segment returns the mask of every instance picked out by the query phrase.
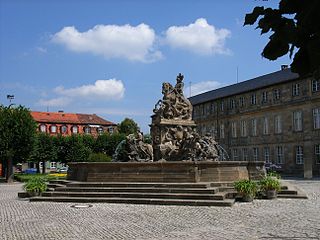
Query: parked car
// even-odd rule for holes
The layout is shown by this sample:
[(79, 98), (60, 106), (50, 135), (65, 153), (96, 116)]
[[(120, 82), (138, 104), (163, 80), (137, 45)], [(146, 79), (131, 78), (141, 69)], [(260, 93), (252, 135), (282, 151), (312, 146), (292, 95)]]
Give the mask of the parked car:
[(29, 168), (25, 170), (24, 173), (27, 174), (36, 174), (37, 173), (37, 169), (35, 168)]
[(68, 167), (62, 167), (56, 171), (59, 173), (67, 173), (68, 169)]

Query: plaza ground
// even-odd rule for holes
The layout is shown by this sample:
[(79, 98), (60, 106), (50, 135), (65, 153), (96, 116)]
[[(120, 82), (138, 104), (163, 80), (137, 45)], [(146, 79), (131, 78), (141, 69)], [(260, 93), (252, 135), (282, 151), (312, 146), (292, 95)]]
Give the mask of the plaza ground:
[(7, 240), (30, 239), (87, 239), (150, 239), (233, 239), (320, 239), (320, 180), (287, 180), (301, 189), (307, 194), (309, 199), (288, 199), (266, 200), (256, 200), (252, 203), (237, 203), (232, 207), (205, 207), (134, 205), (126, 204), (93, 204), (92, 207), (79, 209), (71, 207), (73, 203), (30, 202), (24, 199), (17, 198), (17, 193), (22, 190), (22, 184), (18, 183), (8, 184), (0, 184), (0, 239)]

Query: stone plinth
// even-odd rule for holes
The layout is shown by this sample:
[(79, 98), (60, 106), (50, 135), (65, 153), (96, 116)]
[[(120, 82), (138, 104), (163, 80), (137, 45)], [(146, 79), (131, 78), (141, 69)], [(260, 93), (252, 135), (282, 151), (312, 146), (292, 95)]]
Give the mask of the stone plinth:
[(69, 163), (68, 180), (90, 182), (175, 182), (179, 183), (214, 182), (224, 182), (235, 181), (241, 179), (245, 179), (252, 178), (256, 180), (265, 175), (264, 162), (245, 162), (241, 161), (209, 162), (204, 161), (202, 162), (139, 162), (95, 163)]

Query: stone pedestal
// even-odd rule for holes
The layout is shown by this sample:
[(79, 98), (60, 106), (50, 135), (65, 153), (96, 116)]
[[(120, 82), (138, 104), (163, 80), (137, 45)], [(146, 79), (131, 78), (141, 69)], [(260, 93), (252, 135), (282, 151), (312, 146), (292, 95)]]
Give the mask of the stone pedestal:
[[(152, 120), (152, 124), (150, 125), (153, 145), (154, 161), (158, 161), (164, 159), (161, 153), (160, 149), (160, 145), (171, 144), (174, 146), (176, 145), (176, 142), (181, 140), (185, 137), (183, 132), (192, 132), (196, 128), (196, 124), (193, 120), (169, 119), (163, 119), (156, 115), (151, 116)], [(176, 159), (165, 159), (171, 161), (176, 161)], [(167, 135), (171, 135), (170, 137)]]

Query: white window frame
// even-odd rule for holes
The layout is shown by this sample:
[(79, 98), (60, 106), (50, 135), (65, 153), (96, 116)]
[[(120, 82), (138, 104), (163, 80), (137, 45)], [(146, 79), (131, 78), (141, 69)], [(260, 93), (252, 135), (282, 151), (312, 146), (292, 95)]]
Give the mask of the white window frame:
[(281, 96), (281, 92), (280, 89), (274, 89), (273, 94), (274, 92), (274, 98), (275, 100), (279, 100)]
[(239, 105), (242, 107), (244, 107), (245, 103), (245, 97), (240, 97), (239, 100)]
[(262, 103), (267, 103), (268, 101), (268, 93), (269, 92), (265, 91), (263, 92), (262, 93)]
[(242, 148), (242, 160), (244, 161), (248, 161), (248, 148)]
[(238, 150), (239, 149), (235, 148), (233, 149), (232, 150), (232, 157), (233, 161), (238, 161), (239, 156), (238, 155)]
[(314, 150), (315, 158), (315, 162), (316, 164), (320, 164), (320, 144), (316, 144)]
[(275, 126), (274, 129), (276, 134), (278, 134), (282, 133), (282, 122), (281, 115), (276, 115), (274, 118), (274, 122)]
[(251, 120), (251, 126), (252, 128), (251, 127), (252, 131), (252, 136), (257, 136), (257, 119), (255, 118)]
[(220, 125), (220, 137), (221, 139), (225, 138), (224, 124), (222, 122)]
[(264, 147), (264, 159), (265, 163), (271, 163), (270, 156), (270, 148), (268, 147)]
[[(71, 127), (71, 132), (74, 134), (78, 134), (79, 132), (78, 126), (75, 126), (75, 125)], [(76, 128), (76, 132), (75, 130)]]
[(221, 101), (220, 104), (220, 110), (223, 111), (224, 111), (224, 101)]
[(57, 163), (55, 162), (50, 162), (50, 169), (56, 169), (57, 165)]
[(313, 117), (314, 129), (320, 129), (320, 108), (317, 108), (313, 109)]
[(55, 125), (51, 125), (50, 128), (50, 132), (53, 133), (57, 133), (57, 126)]
[(40, 127), (40, 132), (46, 133), (47, 129), (47, 126), (45, 124), (41, 124)]
[(230, 99), (230, 109), (235, 109), (236, 105), (236, 103), (235, 99)]
[(320, 91), (320, 80), (315, 79), (313, 80), (312, 81), (312, 92), (316, 92)]
[[(68, 129), (69, 128), (65, 125), (62, 125), (60, 128), (61, 133), (64, 133), (62, 134), (67, 133)], [(66, 131), (63, 130), (64, 128), (65, 130)]]
[(90, 134), (91, 132), (91, 127), (89, 126), (85, 126), (84, 129), (84, 133), (86, 134)]
[(284, 150), (283, 146), (276, 146), (276, 163), (279, 164), (284, 164)]
[(241, 137), (246, 137), (247, 135), (247, 127), (246, 120), (241, 120), (240, 123), (240, 133)]
[(263, 135), (268, 135), (269, 133), (269, 122), (268, 117), (263, 117)]
[(296, 146), (295, 152), (296, 160), (296, 164), (301, 165), (304, 163), (303, 154), (303, 146)]
[(299, 83), (295, 83), (294, 85), (293, 83), (292, 90), (292, 95), (295, 96), (299, 96), (300, 92), (300, 84)]
[(301, 131), (303, 130), (302, 125), (303, 125), (302, 118), (302, 111), (294, 111), (293, 114), (293, 130), (296, 131)]
[(235, 121), (231, 122), (231, 129), (232, 137), (235, 138), (237, 137), (237, 123), (238, 122)]
[(259, 151), (260, 150), (256, 147), (254, 147), (253, 150), (253, 161), (256, 161), (254, 162), (258, 161)]
[(251, 105), (256, 105), (257, 101), (257, 98), (255, 93), (251, 95)]

